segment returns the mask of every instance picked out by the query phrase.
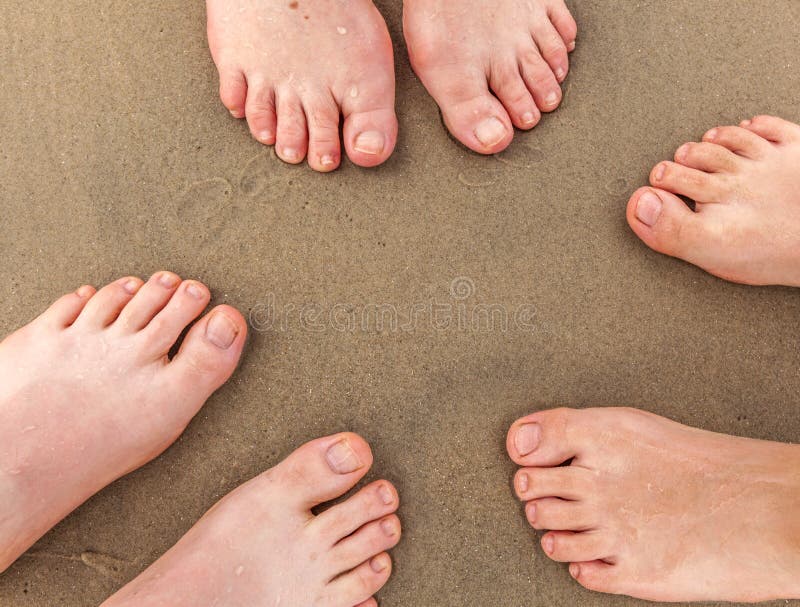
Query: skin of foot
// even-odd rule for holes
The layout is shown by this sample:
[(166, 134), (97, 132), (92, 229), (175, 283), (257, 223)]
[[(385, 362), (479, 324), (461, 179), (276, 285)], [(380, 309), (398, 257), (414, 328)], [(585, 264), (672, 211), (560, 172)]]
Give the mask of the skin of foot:
[(542, 112), (551, 112), (559, 106), (562, 96), (560, 84), (566, 78), (569, 68), (568, 53), (575, 48), (577, 26), (563, 0), (458, 0), (404, 0), (404, 32), (413, 69), (441, 109), (445, 124), (455, 138), (474, 151), (483, 154), (492, 154), (504, 150), (513, 139), (514, 127), (528, 131), (540, 121)]
[[(746, 284), (800, 286), (800, 139), (800, 126), (773, 116), (757, 116), (738, 125), (713, 128), (704, 135), (701, 142), (689, 142), (675, 152), (674, 161), (661, 162), (650, 173), (651, 188), (640, 188), (632, 197), (627, 207), (627, 219), (634, 232), (653, 250), (688, 261), (723, 279)], [(694, 212), (676, 194), (697, 201)]]
[(208, 288), (197, 281), (183, 281), (171, 272), (158, 272), (145, 283), (136, 277), (121, 278), (98, 291), (88, 285), (58, 299), (47, 311), (0, 343), (0, 504), (0, 571), (4, 570), (50, 528), (100, 489), (162, 453), (181, 433), (209, 396), (230, 377), (239, 359), (247, 332), (245, 320), (235, 309), (224, 305), (215, 308), (190, 328), (173, 359), (167, 355), (185, 328), (201, 314), (211, 300)]
[(378, 607), (373, 595), (388, 581), (392, 566), (387, 551), (398, 543), (401, 533), (400, 520), (395, 514), (400, 502), (395, 488), (385, 480), (370, 483), (353, 495), (315, 516), (311, 509), (346, 493), (365, 475), (372, 463), (370, 448), (361, 438), (348, 432), (308, 442), (275, 467), (233, 491), (210, 510), (170, 551), (108, 601), (102, 607), (144, 607), (212, 605), (216, 607), (307, 607)]
[(540, 539), (544, 551), (552, 560), (570, 563), (569, 573), (587, 589), (656, 601), (753, 601), (800, 598), (800, 455), (800, 446), (728, 436), (692, 428), (646, 412), (633, 409), (608, 408), (579, 410), (559, 409), (539, 412), (514, 422), (506, 440), (510, 457), (521, 467), (514, 479), (515, 492), (525, 503), (526, 518), (536, 530), (550, 530)]
[(343, 141), (347, 156), (357, 165), (371, 167), (381, 164), (391, 155), (396, 143), (398, 126), (394, 108), (395, 84), (392, 43), (383, 18), (370, 0), (333, 1), (289, 0), (207, 0), (207, 23), (209, 46), (219, 72), (221, 100), (235, 118), (246, 118), (253, 138), (266, 145), (274, 145), (277, 156), (287, 163), (298, 164), (307, 156), (309, 166), (322, 173), (337, 169), (341, 161), (340, 116), (344, 118)]

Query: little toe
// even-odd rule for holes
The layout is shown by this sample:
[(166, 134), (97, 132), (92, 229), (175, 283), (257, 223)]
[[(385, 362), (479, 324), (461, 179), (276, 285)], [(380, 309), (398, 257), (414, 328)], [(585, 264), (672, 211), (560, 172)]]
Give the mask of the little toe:
[(537, 48), (533, 44), (519, 52), (519, 68), (527, 87), (531, 93), (537, 105), (542, 112), (552, 112), (558, 107), (562, 98), (562, 92), (557, 79), (551, 68), (543, 58)]
[(524, 83), (517, 64), (511, 61), (494, 66), (491, 71), (490, 84), (492, 90), (504, 106), (514, 126), (521, 129), (532, 129), (542, 117), (530, 92)]
[(653, 187), (662, 189), (677, 194), (689, 197), (697, 202), (704, 203), (722, 202), (730, 190), (730, 176), (723, 173), (714, 174), (692, 168), (674, 162), (664, 161), (655, 166), (650, 175), (650, 182)]
[[(351, 534), (364, 525), (396, 511), (399, 506), (399, 500), (397, 492), (391, 483), (384, 481), (377, 481), (363, 488), (354, 495), (342, 503), (335, 505), (320, 514), (310, 523), (309, 527), (323, 536), (332, 544)], [(360, 560), (366, 560), (366, 556)]]
[(159, 311), (163, 309), (175, 292), (181, 282), (180, 277), (171, 272), (163, 271), (155, 274), (147, 281), (120, 313), (115, 324), (127, 332), (139, 331), (147, 325)]
[(586, 502), (565, 500), (551, 497), (539, 499), (528, 502), (525, 506), (526, 518), (533, 528), (539, 530), (554, 530), (585, 531), (594, 528), (597, 522), (595, 511), (588, 506)]
[(582, 433), (576, 430), (580, 423), (581, 411), (563, 408), (534, 413), (514, 422), (507, 435), (507, 450), (512, 460), (519, 465), (532, 467), (557, 466), (581, 454), (584, 449), (581, 440)]
[(336, 578), (329, 586), (329, 590), (332, 604), (339, 605), (356, 605), (368, 599), (384, 586), (390, 577), (392, 568), (391, 559), (387, 553), (381, 553), (360, 565), (351, 571)]
[(751, 131), (741, 127), (729, 126), (723, 126), (709, 130), (703, 137), (703, 141), (723, 146), (733, 152), (743, 157), (751, 159), (759, 159), (764, 157), (770, 150), (772, 146), (767, 140)]
[(329, 553), (330, 563), (329, 567), (333, 576), (337, 576), (356, 567), (376, 555), (392, 548), (399, 543), (401, 535), (401, 524), (399, 518), (393, 513), (379, 520), (373, 521), (363, 526), (350, 536), (341, 540)]
[(187, 326), (201, 314), (210, 301), (210, 294), (208, 288), (200, 282), (188, 280), (180, 284), (160, 311), (140, 330), (151, 356), (157, 358), (165, 356), (173, 346)]
[(514, 480), (514, 486), (517, 496), (524, 501), (548, 497), (555, 497), (572, 500), (579, 500), (590, 494), (592, 490), (590, 471), (577, 466), (558, 466), (556, 467), (530, 468), (522, 468), (517, 471)]
[(784, 143), (800, 141), (800, 127), (796, 124), (777, 117), (765, 115), (761, 115), (745, 121), (740, 126), (770, 141), (777, 143)]
[(114, 322), (122, 310), (134, 296), (142, 286), (143, 281), (136, 277), (126, 277), (104, 287), (90, 298), (73, 324), (75, 326), (102, 328)]
[(562, 562), (579, 562), (608, 559), (613, 556), (613, 548), (610, 536), (606, 533), (598, 531), (585, 531), (581, 532), (563, 531), (550, 531), (543, 536), (541, 541), (542, 547), (548, 557), (555, 561)]
[(308, 157), (308, 163), (311, 168), (320, 172), (329, 172), (334, 170), (340, 165), (341, 153), (339, 131), (340, 111), (333, 98), (328, 95), (320, 95), (304, 102), (304, 108), (308, 123), (309, 134)]
[(689, 142), (678, 148), (674, 156), (675, 162), (684, 166), (705, 172), (714, 173), (726, 172), (731, 173), (740, 169), (745, 161), (739, 156), (722, 146), (706, 142), (697, 143)]
[(278, 157), (285, 162), (292, 164), (298, 164), (305, 158), (308, 146), (308, 138), (307, 123), (302, 104), (298, 96), (292, 90), (284, 89), (276, 92), (277, 110), (277, 130), (275, 147)]
[(568, 51), (567, 47), (562, 37), (549, 19), (536, 19), (532, 28), (532, 35), (542, 57), (550, 68), (557, 82), (563, 82), (567, 75), (569, 66)]
[(235, 118), (239, 119), (245, 117), (246, 111), (246, 103), (248, 92), (248, 88), (246, 79), (244, 75), (240, 70), (232, 68), (219, 69), (220, 87), (220, 97), (224, 105)]
[(250, 80), (250, 86), (247, 93), (246, 110), (248, 125), (252, 135), (256, 140), (265, 145), (274, 145), (276, 142), (277, 120), (274, 91), (271, 85), (262, 78), (252, 76)]
[(71, 325), (78, 317), (90, 299), (96, 292), (93, 286), (86, 285), (81, 287), (72, 293), (63, 296), (57, 300), (43, 313), (39, 317), (42, 322), (53, 327), (60, 328), (64, 328)]
[(619, 571), (619, 567), (601, 560), (595, 560), (586, 562), (574, 562), (569, 565), (569, 572), (571, 577), (584, 587), (591, 591), (613, 594), (620, 594), (623, 592), (621, 588)]
[(562, 40), (568, 51), (574, 50), (578, 31), (577, 23), (576, 22), (563, 0), (553, 0), (548, 7), (548, 15), (553, 25), (561, 36)]

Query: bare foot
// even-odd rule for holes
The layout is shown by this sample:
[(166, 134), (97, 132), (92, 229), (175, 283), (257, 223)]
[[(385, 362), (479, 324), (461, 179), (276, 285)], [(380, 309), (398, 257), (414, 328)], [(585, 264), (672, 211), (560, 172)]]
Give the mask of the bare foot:
[(800, 596), (800, 446), (746, 439), (694, 429), (637, 409), (562, 409), (538, 412), (513, 423), (506, 445), (513, 460), (522, 467), (513, 481), (518, 496), (526, 502), (526, 516), (534, 528), (551, 530), (542, 537), (542, 545), (549, 558), (570, 563), (570, 573), (581, 585), (593, 590), (659, 601), (755, 601)]
[(402, 530), (396, 512), (399, 502), (396, 490), (388, 481), (373, 482), (351, 497), (316, 516), (310, 510), (319, 504), (337, 498), (353, 487), (366, 473), (373, 462), (369, 446), (357, 435), (346, 433), (312, 441), (299, 449), (277, 466), (235, 490), (211, 509), (169, 552), (103, 605), (107, 607), (134, 605), (138, 607), (212, 605), (216, 607), (270, 607), (274, 606), (377, 607), (373, 595), (385, 584), (391, 573), (391, 559), (385, 551), (397, 545)]
[(472, 150), (484, 154), (496, 153), (506, 148), (513, 138), (513, 127), (529, 130), (539, 122), (542, 113), (554, 111), (563, 99), (560, 84), (566, 77), (569, 67), (568, 52), (574, 49), (578, 27), (562, 0), (497, 0), (489, 3), (482, 0), (404, 0), (404, 31), (413, 68), (440, 107), (447, 127), (456, 138)]
[(208, 397), (228, 379), (238, 362), (246, 334), (246, 325), (240, 313), (228, 306), (219, 306), (192, 327), (172, 361), (167, 354), (186, 327), (205, 309), (211, 296), (202, 283), (181, 280), (174, 274), (161, 271), (144, 284), (137, 278), (122, 278), (97, 292), (89, 285), (59, 299), (42, 315), (0, 343), (0, 563), (1, 572), (57, 522), (101, 488), (157, 456), (177, 438)]
[(371, 167), (383, 163), (394, 150), (398, 128), (394, 108), (395, 83), (392, 45), (385, 22), (370, 0), (315, 2), (311, 0), (207, 0), (209, 46), (220, 75), (221, 100), (236, 118), (246, 117), (252, 134), (261, 143), (275, 146), (277, 155), (287, 163), (299, 163), (308, 155), (308, 163), (314, 170), (328, 172), (339, 166), (341, 158), (339, 134), (340, 113), (344, 116), (344, 145), (350, 159), (360, 166)]
[[(639, 189), (630, 200), (627, 212), (628, 221), (635, 233), (653, 250), (686, 260), (721, 278), (746, 284), (800, 286), (800, 126), (775, 117), (759, 116), (739, 125), (714, 128), (705, 134), (701, 143), (687, 143), (676, 151), (675, 162), (662, 162), (651, 171), (650, 181), (653, 187)], [(698, 202), (694, 212), (674, 194), (683, 195)]]

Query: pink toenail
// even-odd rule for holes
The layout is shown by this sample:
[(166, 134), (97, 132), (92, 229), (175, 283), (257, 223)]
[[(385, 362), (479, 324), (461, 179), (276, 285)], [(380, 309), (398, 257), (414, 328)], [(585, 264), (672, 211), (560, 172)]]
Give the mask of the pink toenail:
[(576, 41), (572, 41), (567, 45), (568, 51), (573, 51), (576, 47)]
[(558, 93), (554, 92), (550, 92), (545, 99), (545, 103), (547, 106), (551, 106), (555, 105), (558, 101), (559, 97)]
[(488, 147), (493, 147), (504, 139), (507, 135), (507, 131), (505, 126), (497, 117), (490, 117), (481, 122), (474, 130), (474, 135), (483, 146)]
[(662, 164), (659, 164), (654, 174), (654, 179), (657, 181), (661, 181), (663, 178), (665, 174), (666, 170), (666, 165)]
[(123, 283), (123, 287), (127, 292), (131, 294), (135, 294), (138, 290), (140, 286), (140, 282), (134, 279), (130, 279)]
[(651, 191), (647, 191), (642, 194), (637, 202), (635, 212), (637, 219), (651, 228), (659, 219), (663, 206), (661, 199)]
[(82, 298), (87, 298), (92, 295), (94, 291), (92, 287), (86, 285), (79, 288), (76, 292), (77, 295)]
[(565, 76), (565, 70), (561, 67), (560, 67), (556, 69), (555, 74), (558, 80), (561, 81)]
[(717, 129), (713, 129), (709, 131), (708, 132), (705, 137), (706, 140), (712, 141), (717, 137), (718, 131)]
[(392, 537), (397, 534), (397, 529), (395, 523), (391, 520), (384, 520), (381, 524), (382, 529), (387, 536)]
[(538, 447), (541, 437), (541, 426), (537, 423), (526, 423), (517, 428), (514, 439), (515, 448), (520, 456), (525, 456), (531, 453)]
[(743, 127), (749, 127), (752, 123), (752, 121), (750, 120), (745, 120), (740, 123), (740, 125)]
[(548, 535), (543, 540), (543, 548), (547, 554), (552, 554), (554, 547), (554, 540), (552, 536)]
[(580, 572), (580, 566), (576, 563), (572, 563), (569, 567), (569, 571), (571, 576), (575, 579), (579, 578)]
[(161, 273), (158, 277), (158, 281), (163, 287), (168, 288), (172, 288), (176, 285), (178, 281), (176, 276), (172, 274), (168, 273)]
[(360, 469), (363, 465), (358, 457), (351, 447), (346, 439), (343, 439), (330, 446), (326, 454), (326, 459), (331, 469), (338, 474), (348, 474)]
[(529, 486), (529, 479), (527, 473), (519, 473), (517, 479), (517, 484), (519, 493), (527, 493)]
[(295, 162), (299, 160), (299, 154), (296, 149), (292, 148), (283, 148), (282, 154), (282, 158), (288, 162)]
[(205, 294), (204, 290), (197, 285), (193, 283), (189, 283), (185, 291), (194, 298), (199, 300), (203, 298)]
[(274, 136), (272, 132), (268, 130), (266, 130), (259, 133), (257, 137), (259, 141), (263, 143), (268, 144), (273, 141)]
[(234, 342), (238, 334), (238, 327), (228, 316), (221, 312), (213, 313), (207, 324), (205, 333), (206, 337), (212, 344), (221, 349), (228, 349)]
[(335, 160), (333, 156), (331, 155), (323, 155), (320, 160), (321, 165), (327, 167), (331, 166), (335, 164)]
[(535, 521), (536, 515), (536, 506), (532, 501), (526, 505), (526, 515), (528, 520), (532, 525)]
[(676, 159), (680, 160), (682, 161), (686, 159), (688, 152), (689, 148), (689, 144), (683, 144), (676, 152)]
[(379, 155), (384, 151), (385, 145), (385, 138), (384, 134), (378, 131), (367, 131), (362, 133), (361, 133), (354, 139), (353, 150), (366, 154), (373, 155)]
[(379, 490), (380, 497), (384, 504), (388, 505), (392, 504), (394, 500), (394, 496), (391, 490), (386, 486), (382, 485)]
[(371, 559), (370, 566), (375, 573), (379, 573), (387, 569), (389, 565), (387, 561), (388, 557), (384, 555), (380, 555)]
[(532, 124), (535, 120), (535, 115), (531, 112), (526, 112), (522, 117), (522, 123), (528, 125), (528, 124)]

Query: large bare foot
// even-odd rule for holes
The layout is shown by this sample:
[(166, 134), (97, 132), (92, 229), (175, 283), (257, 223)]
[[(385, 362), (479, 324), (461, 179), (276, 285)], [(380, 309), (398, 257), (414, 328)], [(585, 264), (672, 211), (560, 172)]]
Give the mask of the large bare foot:
[[(651, 188), (641, 188), (631, 197), (627, 212), (628, 221), (635, 233), (653, 250), (686, 260), (721, 278), (747, 284), (800, 286), (800, 126), (775, 117), (759, 116), (735, 126), (718, 127), (706, 132), (701, 143), (687, 143), (676, 151), (674, 161), (657, 164), (650, 176)], [(697, 201), (695, 212), (674, 194), (679, 194)]]
[(395, 546), (401, 537), (400, 521), (394, 513), (400, 503), (394, 487), (386, 481), (375, 482), (315, 517), (310, 510), (319, 504), (337, 498), (353, 487), (371, 467), (372, 456), (368, 445), (356, 435), (346, 433), (312, 441), (294, 452), (282, 463), (232, 492), (211, 509), (169, 552), (107, 602), (103, 607), (144, 607), (212, 605), (216, 607), (270, 607), (274, 606), (377, 607), (373, 595), (387, 582), (391, 571), (391, 559), (385, 551)]
[(341, 158), (339, 133), (340, 113), (344, 116), (344, 145), (350, 160), (368, 168), (384, 162), (394, 150), (398, 127), (394, 109), (395, 87), (392, 44), (384, 20), (370, 0), (333, 1), (291, 0), (207, 0), (208, 35), (211, 52), (220, 74), (221, 100), (236, 118), (246, 117), (252, 134), (261, 143), (275, 146), (277, 155), (287, 163), (300, 163), (308, 154), (308, 163), (314, 170), (328, 172), (339, 166)]
[(513, 481), (518, 496), (526, 502), (526, 516), (535, 529), (550, 529), (540, 540), (547, 555), (556, 561), (569, 562), (571, 576), (588, 589), (659, 601), (753, 601), (800, 597), (800, 447), (718, 434), (691, 428), (640, 410), (614, 409), (556, 410), (538, 412), (513, 423), (506, 446), (513, 460), (522, 467)]
[(23, 552), (56, 523), (101, 488), (157, 456), (178, 437), (209, 396), (228, 379), (237, 364), (247, 332), (242, 315), (229, 306), (219, 306), (192, 327), (172, 361), (167, 355), (183, 331), (206, 307), (211, 296), (204, 284), (183, 280), (169, 272), (159, 272), (146, 283), (132, 277), (119, 280), (97, 291), (87, 285), (59, 299), (42, 315), (0, 343), (0, 553), (0, 571), (4, 570)]
[(574, 49), (578, 27), (562, 0), (496, 0), (492, 3), (481, 0), (404, 0), (404, 31), (413, 68), (440, 107), (447, 127), (458, 140), (476, 152), (490, 154), (506, 149), (513, 137), (513, 127), (529, 130), (539, 122), (542, 113), (554, 111), (563, 99), (560, 84), (566, 77), (569, 67), (568, 52)]

